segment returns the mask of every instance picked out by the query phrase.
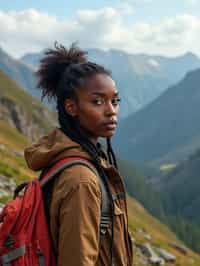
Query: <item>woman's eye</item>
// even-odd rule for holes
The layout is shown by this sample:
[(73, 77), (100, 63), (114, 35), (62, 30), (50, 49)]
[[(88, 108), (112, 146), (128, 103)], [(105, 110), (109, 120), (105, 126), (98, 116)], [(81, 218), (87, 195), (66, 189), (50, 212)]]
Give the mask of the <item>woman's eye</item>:
[[(105, 104), (105, 100), (101, 99), (97, 99), (92, 102), (96, 105), (100, 105)], [(112, 100), (112, 105), (117, 106), (121, 100), (120, 98), (117, 98)]]
[(94, 103), (98, 105), (100, 105), (105, 102), (101, 99), (97, 99), (93, 101), (95, 102)]
[(112, 100), (112, 104), (115, 106), (117, 106), (121, 100), (120, 98), (117, 98)]

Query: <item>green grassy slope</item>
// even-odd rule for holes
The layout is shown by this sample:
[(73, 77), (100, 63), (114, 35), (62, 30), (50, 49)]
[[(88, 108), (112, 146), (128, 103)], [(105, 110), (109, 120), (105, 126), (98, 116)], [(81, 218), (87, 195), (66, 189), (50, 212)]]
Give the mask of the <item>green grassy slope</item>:
[[(144, 237), (137, 229), (141, 228), (148, 234), (152, 237), (151, 244), (155, 246), (163, 248), (171, 253), (177, 257), (177, 260), (175, 264), (168, 263), (167, 265), (187, 266), (191, 265), (200, 266), (200, 255), (195, 253), (187, 248), (187, 254), (186, 256), (182, 254), (178, 251), (170, 246), (170, 243), (174, 242), (178, 244), (183, 245), (183, 244), (169, 228), (151, 215), (145, 210), (143, 206), (134, 199), (128, 196), (128, 201), (129, 223), (129, 228), (132, 235), (135, 239), (137, 243), (146, 243), (148, 242)], [(140, 260), (138, 256), (135, 256), (135, 265), (144, 265), (139, 262)]]

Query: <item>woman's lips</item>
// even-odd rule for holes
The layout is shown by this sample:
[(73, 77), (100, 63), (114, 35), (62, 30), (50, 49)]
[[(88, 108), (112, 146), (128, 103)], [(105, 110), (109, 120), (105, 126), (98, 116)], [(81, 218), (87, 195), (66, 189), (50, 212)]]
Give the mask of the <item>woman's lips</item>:
[(114, 130), (116, 128), (117, 124), (116, 122), (109, 122), (111, 123), (107, 123), (103, 125), (107, 128), (106, 129), (110, 130)]

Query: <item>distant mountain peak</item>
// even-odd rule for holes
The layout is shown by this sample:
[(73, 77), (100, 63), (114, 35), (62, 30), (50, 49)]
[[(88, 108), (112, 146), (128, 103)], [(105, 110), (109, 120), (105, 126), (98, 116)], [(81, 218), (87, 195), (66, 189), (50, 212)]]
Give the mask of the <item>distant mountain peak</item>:
[(149, 65), (155, 68), (157, 68), (161, 65), (160, 64), (157, 60), (153, 59), (149, 59), (147, 62)]
[(183, 55), (183, 57), (194, 58), (199, 58), (197, 55), (192, 52), (189, 51), (187, 52)]

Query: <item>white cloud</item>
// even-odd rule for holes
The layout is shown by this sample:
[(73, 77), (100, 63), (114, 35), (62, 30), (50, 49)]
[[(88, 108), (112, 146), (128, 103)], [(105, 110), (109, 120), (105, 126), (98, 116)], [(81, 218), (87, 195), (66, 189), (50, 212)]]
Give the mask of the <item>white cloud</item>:
[(198, 0), (184, 0), (187, 4), (191, 5), (195, 5), (198, 4)]
[(131, 52), (142, 52), (154, 54), (160, 53), (170, 55), (174, 55), (190, 51), (200, 54), (199, 46), (200, 40), (200, 18), (187, 14), (183, 14), (173, 18), (165, 18), (159, 23), (151, 24), (143, 22), (126, 25), (125, 15), (133, 14), (134, 10), (129, 9), (128, 5), (123, 8), (115, 8), (109, 7), (96, 10), (79, 10), (72, 20), (60, 20), (56, 17), (51, 16), (33, 9), (26, 10), (18, 12), (0, 12), (0, 46), (13, 55), (18, 56), (31, 51), (38, 51), (48, 47), (52, 47), (55, 40), (67, 46), (74, 41), (78, 41), (81, 47), (88, 48), (94, 47), (104, 49), (114, 48), (121, 49)]

